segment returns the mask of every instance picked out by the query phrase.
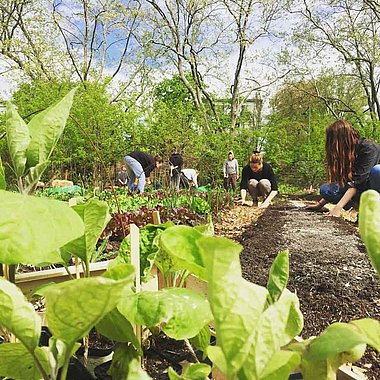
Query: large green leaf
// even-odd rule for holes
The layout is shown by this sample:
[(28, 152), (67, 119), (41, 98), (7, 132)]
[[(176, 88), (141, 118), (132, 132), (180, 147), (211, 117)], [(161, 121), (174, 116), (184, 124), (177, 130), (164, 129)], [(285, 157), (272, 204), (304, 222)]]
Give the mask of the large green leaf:
[[(283, 359), (283, 355), (279, 354), (281, 347), (291, 342), (294, 337), (301, 332), (303, 325), (303, 318), (299, 308), (298, 298), (292, 293), (285, 289), (282, 294), (279, 300), (267, 308), (261, 315), (257, 323), (255, 334), (249, 354), (241, 371), (245, 373), (245, 378), (260, 379), (267, 376), (268, 370), (268, 366), (273, 366), (272, 358), (276, 356)], [(281, 369), (277, 369), (280, 373), (289, 369), (286, 366)]]
[(348, 352), (356, 346), (366, 343), (366, 338), (357, 327), (351, 324), (341, 323), (334, 323), (327, 328), (319, 337), (311, 341), (309, 347), (307, 358), (313, 360), (319, 360), (334, 357), (342, 353)]
[(177, 288), (170, 288), (154, 292), (142, 292), (129, 296), (122, 300), (118, 306), (119, 311), (134, 324), (147, 326), (150, 327), (165, 322), (163, 330), (168, 336), (178, 340), (193, 337), (199, 333), (205, 325), (213, 319), (208, 302), (203, 295), (189, 289)]
[(8, 377), (13, 379), (20, 380), (39, 380), (43, 378), (32, 355), (26, 348), (22, 343), (4, 343), (0, 345), (0, 376)]
[(41, 319), (35, 311), (33, 305), (28, 302), (19, 288), (13, 284), (1, 277), (0, 278), (0, 325), (2, 325), (19, 339), (29, 350), (33, 351), (38, 345), (41, 328)]
[(251, 348), (256, 327), (261, 314), (265, 310), (268, 291), (263, 287), (251, 283), (242, 279), (239, 257), (241, 246), (226, 238), (208, 237), (203, 237), (196, 242), (199, 247), (205, 264), (208, 283), (208, 294), (211, 307), (215, 320), (215, 326), (218, 345), (222, 348), (227, 366), (227, 376), (231, 377), (238, 372), (246, 360)]
[(193, 228), (186, 226), (175, 226), (165, 230), (160, 234), (159, 243), (161, 248), (170, 256), (171, 264), (171, 271), (182, 270), (188, 270), (201, 279), (206, 280), (203, 260), (198, 247), (196, 244), (197, 239), (202, 238), (203, 234)]
[(0, 159), (0, 190), (5, 190), (6, 188), (6, 183), (4, 167), (3, 168), (1, 157)]
[(26, 153), (27, 147), (29, 146), (30, 140), (29, 129), (25, 122), (19, 115), (15, 108), (12, 104), (8, 103), (7, 105), (6, 118), (6, 127), (7, 139), (8, 147), (12, 161), (14, 170), (17, 176), (20, 177), (22, 176), (25, 170), (26, 160), (27, 162)]
[(288, 251), (283, 251), (278, 254), (270, 269), (268, 281), (267, 288), (269, 292), (270, 298), (271, 303), (276, 302), (280, 297), (287, 285), (289, 274), (289, 255)]
[(19, 263), (36, 265), (61, 262), (62, 260), (59, 254), (58, 249), (70, 241), (83, 235), (84, 229), (83, 223), (80, 217), (64, 202), (18, 194), (0, 190), (0, 201), (1, 205), (0, 222), (0, 262), (7, 264), (15, 264)]
[(108, 338), (115, 341), (120, 342), (126, 343), (131, 342), (139, 353), (142, 356), (142, 351), (140, 345), (134, 332), (133, 327), (129, 321), (115, 308), (104, 317), (96, 326), (97, 331)]
[(88, 202), (71, 208), (80, 216), (84, 223), (85, 229), (84, 235), (77, 239), (69, 243), (62, 248), (63, 251), (72, 255), (80, 257), (88, 265), (96, 249), (96, 245), (100, 236), (110, 219), (107, 202), (105, 202), (94, 199), (90, 199)]
[(270, 359), (261, 377), (262, 380), (279, 380), (288, 379), (291, 373), (300, 363), (301, 359), (299, 353), (287, 351), (277, 351)]
[(374, 190), (368, 190), (362, 194), (360, 201), (359, 218), (359, 224), (360, 234), (364, 242), (373, 265), (379, 275), (380, 275), (380, 194)]
[(352, 321), (350, 323), (357, 327), (360, 331), (366, 338), (366, 343), (370, 345), (379, 352), (380, 352), (380, 322), (376, 320), (367, 318), (365, 319), (364, 319)]
[(30, 168), (42, 163), (48, 160), (54, 148), (64, 129), (72, 105), (73, 99), (76, 89), (72, 89), (63, 99), (41, 112), (32, 118), (28, 125), (30, 133), (31, 140), (26, 152), (27, 160), (27, 167)]
[(69, 281), (47, 287), (44, 293), (46, 300), (46, 312), (49, 328), (55, 337), (59, 338), (70, 346), (72, 344), (87, 334), (92, 327), (98, 323), (110, 312), (114, 309), (124, 295), (126, 290), (133, 284), (134, 274), (133, 266), (124, 264), (129, 268), (129, 276), (119, 280), (113, 280), (105, 277), (85, 278)]

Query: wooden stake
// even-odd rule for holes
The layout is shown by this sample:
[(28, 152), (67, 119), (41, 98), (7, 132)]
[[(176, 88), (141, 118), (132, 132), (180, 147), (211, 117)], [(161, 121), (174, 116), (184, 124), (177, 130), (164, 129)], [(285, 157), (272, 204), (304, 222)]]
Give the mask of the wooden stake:
[[(158, 282), (158, 290), (163, 289), (165, 286), (165, 280), (163, 274), (154, 267), (155, 269), (157, 274)], [(153, 219), (153, 224), (157, 225), (161, 224), (161, 220), (159, 211), (153, 211), (153, 215), (152, 213)]]
[[(80, 278), (79, 267), (79, 259), (76, 255), (74, 259), (75, 271), (75, 277), (76, 279)], [(70, 208), (77, 205), (77, 200), (74, 196), (73, 198), (70, 198), (68, 202)]]
[(131, 262), (135, 269), (136, 275), (136, 293), (140, 292), (141, 291), (140, 270), (140, 258), (139, 237), (139, 229), (135, 224), (131, 224), (130, 226), (131, 246)]
[(157, 225), (161, 224), (161, 221), (159, 211), (153, 211), (153, 224)]
[[(139, 236), (139, 228), (134, 224), (130, 224), (131, 247), (131, 262), (135, 269), (136, 276), (135, 281), (136, 293), (139, 293), (141, 291), (140, 268), (140, 259)], [(141, 326), (135, 325), (135, 333), (140, 345), (142, 340), (142, 331)], [(140, 364), (141, 366), (141, 359)]]

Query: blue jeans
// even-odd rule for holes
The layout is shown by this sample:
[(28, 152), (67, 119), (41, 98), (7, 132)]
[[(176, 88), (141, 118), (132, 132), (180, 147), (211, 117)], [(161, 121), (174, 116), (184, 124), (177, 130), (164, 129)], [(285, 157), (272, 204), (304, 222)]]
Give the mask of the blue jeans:
[[(342, 187), (337, 184), (333, 183), (328, 183), (320, 185), (320, 194), (324, 199), (330, 203), (337, 204), (343, 196), (349, 187), (348, 184)], [(370, 184), (370, 189), (376, 190), (380, 193), (380, 163), (372, 168), (369, 178)], [(358, 191), (355, 195), (344, 207), (345, 211), (349, 209), (353, 206), (356, 201), (359, 201), (362, 192)]]
[(380, 164), (376, 164), (372, 169), (370, 173), (370, 178), (369, 176), (370, 184), (370, 188), (380, 192)]
[[(131, 191), (138, 191), (143, 194), (146, 180), (144, 171), (140, 163), (135, 159), (127, 155), (124, 159), (126, 165), (126, 169), (128, 174), (129, 179), (128, 182), (128, 189)], [(135, 181), (137, 179), (138, 179), (138, 183), (136, 186)]]

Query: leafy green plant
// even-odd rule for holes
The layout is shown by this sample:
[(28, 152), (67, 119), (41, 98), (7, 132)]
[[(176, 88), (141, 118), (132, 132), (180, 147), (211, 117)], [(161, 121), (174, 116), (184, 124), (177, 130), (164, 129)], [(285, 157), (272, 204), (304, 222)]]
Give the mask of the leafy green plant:
[(120, 299), (125, 295), (125, 291), (132, 286), (134, 275), (134, 268), (125, 264), (113, 268), (102, 277), (73, 280), (49, 286), (43, 290), (46, 301), (46, 312), (49, 328), (53, 335), (49, 342), (49, 347), (39, 347), (39, 341), (41, 330), (41, 321), (39, 315), (35, 312), (32, 304), (28, 303), (22, 293), (16, 286), (0, 277), (0, 306), (3, 311), (0, 316), (0, 324), (17, 337), (19, 343), (4, 343), (0, 345), (0, 354), (2, 358), (0, 362), (0, 376), (5, 376), (20, 380), (55, 379), (66, 380), (69, 361), (79, 345), (77, 341), (87, 335), (91, 328), (116, 307)]
[(63, 262), (63, 261), (58, 249), (72, 240), (80, 237), (84, 232), (84, 226), (80, 217), (69, 207), (67, 203), (4, 191), (0, 189), (0, 201), (2, 205), (2, 210), (0, 214), (0, 238), (2, 242), (0, 249), (0, 263), (7, 264), (16, 264), (21, 263), (35, 265), (40, 265), (53, 264)]
[(76, 89), (73, 89), (60, 101), (34, 116), (28, 124), (20, 117), (15, 107), (10, 103), (7, 105), (6, 116), (6, 134), (8, 147), (12, 162), (12, 168), (17, 178), (18, 187), (21, 193), (30, 194), (35, 191), (37, 184), (48, 165), (50, 157), (64, 129), (72, 104)]
[(95, 199), (91, 199), (85, 203), (71, 207), (82, 219), (85, 227), (84, 234), (80, 237), (72, 241), (61, 248), (62, 256), (65, 260), (66, 265), (71, 257), (72, 256), (76, 256), (83, 260), (85, 267), (85, 273), (86, 277), (89, 277), (90, 269), (90, 262), (93, 262), (94, 257), (96, 254), (96, 247), (99, 238), (110, 219), (107, 203)]
[[(160, 243), (164, 250), (170, 254), (172, 269), (187, 269), (208, 283), (208, 298), (215, 321), (217, 345), (208, 347), (207, 352), (214, 364), (231, 379), (269, 379), (280, 372), (284, 379), (299, 362), (299, 354), (281, 350), (281, 347), (289, 343), (301, 330), (303, 325), (297, 297), (285, 289), (287, 280), (288, 257), (286, 252), (280, 253), (272, 268), (268, 289), (251, 283), (242, 278), (239, 260), (240, 246), (229, 239), (203, 235), (193, 228), (177, 226), (164, 231), (160, 236)], [(179, 245), (184, 248), (178, 250)]]
[[(140, 270), (141, 282), (146, 282), (151, 278), (150, 273), (155, 260), (155, 258), (159, 250), (156, 237), (163, 231), (168, 228), (175, 224), (171, 222), (166, 222), (168, 223), (158, 225), (148, 224), (140, 229), (140, 238), (139, 242), (140, 254)], [(123, 239), (122, 243), (119, 249), (119, 252), (117, 260), (122, 262), (131, 263), (131, 239), (129, 234), (127, 237)]]

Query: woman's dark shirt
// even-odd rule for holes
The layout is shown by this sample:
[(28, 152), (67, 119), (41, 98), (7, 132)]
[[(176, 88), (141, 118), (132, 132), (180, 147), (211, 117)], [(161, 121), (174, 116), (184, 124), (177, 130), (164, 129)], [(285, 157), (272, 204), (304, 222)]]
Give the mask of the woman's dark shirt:
[(355, 151), (356, 158), (353, 167), (353, 174), (352, 181), (349, 182), (349, 185), (356, 188), (360, 191), (364, 191), (370, 188), (369, 179), (369, 175), (372, 168), (376, 165), (380, 163), (380, 146), (374, 142), (365, 138), (360, 138), (356, 146)]
[(249, 164), (244, 167), (242, 171), (242, 176), (240, 185), (240, 189), (244, 189), (247, 190), (248, 188), (248, 183), (250, 179), (254, 179), (258, 181), (262, 179), (267, 179), (270, 181), (271, 185), (271, 190), (276, 191), (278, 190), (277, 180), (272, 168), (269, 164), (265, 163), (263, 163), (263, 167), (261, 171), (256, 173), (251, 169)]
[(146, 177), (150, 177), (151, 172), (155, 169), (156, 165), (155, 157), (153, 155), (146, 153), (138, 151), (135, 151), (127, 155), (131, 157), (138, 161), (141, 165), (143, 169), (146, 176)]
[(170, 156), (169, 161), (170, 165), (171, 165), (178, 168), (173, 169), (173, 170), (172, 174), (175, 176), (179, 175), (180, 171), (181, 173), (182, 167), (184, 162), (182, 157), (179, 153), (175, 153)]

